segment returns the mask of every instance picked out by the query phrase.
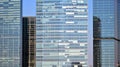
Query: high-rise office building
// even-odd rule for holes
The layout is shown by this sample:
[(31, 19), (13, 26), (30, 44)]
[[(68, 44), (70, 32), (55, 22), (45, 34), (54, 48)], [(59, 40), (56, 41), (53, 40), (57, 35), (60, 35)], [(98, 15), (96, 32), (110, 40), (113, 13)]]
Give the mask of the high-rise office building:
[(35, 25), (36, 23), (36, 18), (34, 17), (23, 17), (23, 35), (22, 39), (23, 37), (23, 42), (21, 43), (23, 43), (22, 46), (23, 44), (23, 48), (22, 52), (23, 50), (22, 59), (22, 67), (35, 67), (35, 42), (36, 44), (35, 39), (35, 35), (36, 31), (35, 33), (36, 29)]
[[(118, 20), (119, 18), (117, 14), (119, 14), (120, 11), (118, 10), (119, 8), (118, 9), (119, 0), (93, 0), (93, 13), (94, 17), (98, 18), (100, 20), (96, 21), (94, 21), (94, 23), (99, 22), (97, 23), (101, 25), (100, 26), (98, 32), (99, 35), (98, 34), (97, 38), (95, 38), (94, 44), (94, 48), (97, 49), (97, 53), (96, 50), (95, 49), (94, 55), (95, 57), (94, 58), (96, 59), (94, 63), (95, 66), (93, 67), (118, 67), (118, 59), (119, 61), (118, 55), (119, 57), (118, 52), (119, 52), (118, 50), (120, 38), (117, 36), (119, 36), (118, 31), (119, 33), (118, 29), (119, 31), (118, 27), (119, 28), (118, 26), (119, 24)], [(97, 28), (98, 30), (98, 27), (94, 27), (95, 29)], [(95, 18), (93, 19), (95, 20)], [(96, 30), (93, 31), (96, 31), (97, 32)], [(96, 52), (96, 55), (95, 53)]]
[(22, 18), (21, 19), (22, 13), (22, 0), (0, 0), (0, 67), (21, 67), (22, 63), (21, 65), (22, 58), (21, 60), (22, 56), (22, 34), (21, 36), (22, 30), (22, 22), (21, 24)]
[[(88, 28), (88, 23), (89, 17), (93, 17), (91, 16), (88, 17), (89, 13), (88, 4), (88, 0), (37, 0), (37, 9), (36, 26), (36, 67), (89, 67), (89, 62), (90, 56), (88, 56), (89, 52), (89, 46), (92, 45), (93, 44), (88, 44), (88, 33), (89, 35)], [(91, 41), (92, 43), (92, 38)], [(91, 61), (92, 63), (92, 60)]]

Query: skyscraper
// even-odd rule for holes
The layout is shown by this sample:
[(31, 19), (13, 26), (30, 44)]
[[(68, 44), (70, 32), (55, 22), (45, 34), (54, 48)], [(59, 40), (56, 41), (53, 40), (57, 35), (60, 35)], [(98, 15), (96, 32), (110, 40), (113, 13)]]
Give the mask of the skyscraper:
[[(89, 13), (88, 6), (88, 0), (37, 0), (37, 9), (36, 26), (36, 67), (89, 67), (89, 59), (91, 58), (88, 58), (89, 51), (89, 47), (91, 45), (93, 44), (88, 44), (88, 33), (89, 35), (88, 28), (88, 23), (89, 17), (93, 17), (91, 16), (88, 17)], [(92, 39), (91, 40), (92, 42)]]
[[(95, 57), (93, 57), (97, 60), (94, 60), (98, 62), (93, 63), (96, 65), (93, 67), (117, 67), (119, 58), (118, 57), (118, 51), (119, 53), (118, 49), (120, 38), (117, 36), (119, 36), (118, 32), (119, 28), (118, 25), (119, 27), (119, 22), (118, 20), (119, 18), (117, 14), (119, 14), (118, 10), (119, 8), (118, 9), (119, 0), (93, 0), (93, 15), (98, 18), (99, 18), (100, 21), (97, 22), (100, 23), (99, 31), (100, 31), (99, 35), (96, 41), (94, 41), (94, 46), (98, 46), (97, 51), (99, 51), (98, 55)], [(93, 27), (96, 28), (98, 27)]]
[(36, 44), (35, 39), (35, 35), (36, 31), (35, 33), (36, 29), (35, 25), (36, 23), (36, 18), (34, 17), (23, 17), (23, 41), (22, 39), (23, 43), (22, 41), (23, 45), (22, 43), (23, 47), (23, 48), (22, 52), (23, 50), (22, 58), (22, 67), (35, 67), (35, 42)]
[(0, 0), (0, 67), (21, 67), (22, 63), (21, 65), (22, 58), (21, 60), (22, 56), (22, 49), (21, 51), (22, 45), (22, 40), (21, 42), (22, 38), (21, 33), (22, 33), (22, 29), (21, 25), (22, 27), (21, 19), (22, 21), (21, 15), (22, 17), (22, 4), (21, 6), (22, 0)]

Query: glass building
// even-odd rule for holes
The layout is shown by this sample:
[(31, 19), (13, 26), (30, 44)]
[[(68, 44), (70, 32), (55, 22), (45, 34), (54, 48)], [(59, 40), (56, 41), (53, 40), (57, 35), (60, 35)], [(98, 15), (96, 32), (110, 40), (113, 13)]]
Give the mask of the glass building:
[[(88, 19), (89, 12), (88, 5), (88, 0), (37, 0), (37, 5), (36, 30), (36, 67), (90, 67), (88, 55), (89, 53), (89, 49), (88, 49), (91, 44), (88, 44), (88, 39), (89, 35), (88, 28), (88, 22), (89, 18)], [(90, 17), (92, 17), (93, 16), (89, 16)]]
[(21, 30), (21, 21), (22, 11), (21, 6), (22, 0), (0, 0), (0, 67), (21, 67), (22, 63), (21, 65), (21, 59), (22, 55), (21, 57), (22, 53), (21, 52), (22, 44), (21, 39), (22, 41), (21, 36), (22, 38), (21, 33), (22, 33)]
[[(118, 12), (117, 10), (117, 15), (118, 19), (117, 17), (118, 25), (117, 23), (118, 27), (118, 32), (119, 36), (118, 37), (120, 41), (120, 30), (119, 25), (120, 27), (120, 0), (118, 0), (117, 3), (117, 8)], [(119, 46), (120, 48), (120, 42), (119, 40), (118, 52), (118, 67), (120, 67), (120, 51)]]
[[(120, 38), (118, 37), (119, 33), (118, 35), (119, 30), (118, 32), (119, 26), (118, 28), (119, 23), (118, 18), (119, 20), (119, 16), (117, 15), (118, 11), (116, 10), (120, 9), (116, 7), (118, 7), (117, 4), (119, 0), (93, 0), (93, 15), (98, 18), (99, 18), (100, 21), (98, 21), (100, 25), (99, 28), (99, 29), (98, 33), (95, 29), (99, 27), (93, 27), (95, 28), (94, 31), (95, 33), (96, 31), (99, 35), (96, 36), (94, 43), (94, 50), (97, 51), (95, 50), (96, 48), (98, 52), (96, 56), (94, 51), (94, 56), (96, 57), (93, 57), (97, 60), (94, 61), (94, 67), (119, 67), (117, 66), (118, 64), (118, 51), (119, 53), (118, 49)], [(94, 22), (95, 24), (95, 21)]]
[(36, 26), (36, 17), (29, 16), (27, 17), (23, 17), (22, 29), (23, 27), (22, 33), (23, 37), (22, 35), (22, 46), (23, 44), (22, 49), (22, 67), (35, 67), (35, 55), (36, 57), (35, 52), (35, 45), (36, 43), (35, 38), (36, 40), (35, 36), (36, 38), (35, 32), (36, 34), (36, 30), (34, 29), (36, 29), (35, 24)]

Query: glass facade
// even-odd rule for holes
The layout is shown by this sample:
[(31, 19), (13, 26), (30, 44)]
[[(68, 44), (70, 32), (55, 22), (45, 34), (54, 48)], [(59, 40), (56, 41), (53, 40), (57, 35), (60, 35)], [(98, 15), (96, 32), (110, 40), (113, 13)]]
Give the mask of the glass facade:
[(37, 0), (37, 5), (36, 30), (36, 67), (89, 67), (88, 64), (88, 1), (86, 0)]
[(93, 51), (94, 62), (94, 67), (102, 67), (99, 65), (101, 65), (100, 63), (101, 59), (100, 61), (100, 56), (101, 52), (100, 54), (101, 50), (101, 47), (100, 49), (101, 45), (100, 46), (101, 42), (100, 40), (101, 34), (100, 35), (101, 31), (101, 22), (100, 18), (99, 18), (95, 16), (93, 16), (93, 35), (94, 39), (93, 42), (94, 46), (93, 44), (94, 52)]
[[(117, 3), (117, 11), (118, 9), (117, 14), (118, 20), (117, 18), (118, 22), (118, 27), (117, 25), (118, 29), (118, 34), (120, 34), (120, 27), (119, 29), (120, 23), (120, 0), (118, 0)], [(120, 67), (120, 48), (119, 50), (120, 46), (120, 41), (119, 41), (118, 52), (118, 65), (119, 63), (118, 67)], [(120, 35), (118, 35), (119, 40), (120, 40)]]
[(105, 0), (107, 1), (101, 0), (93, 0), (93, 15), (99, 18), (100, 18), (101, 22), (101, 37), (115, 37), (115, 31), (114, 33), (115, 29), (114, 30), (115, 23), (115, 9), (114, 11), (115, 7), (115, 1), (113, 0)]
[(23, 21), (22, 28), (23, 26), (22, 35), (22, 46), (23, 44), (22, 49), (22, 67), (35, 67), (35, 55), (36, 57), (35, 52), (35, 48), (36, 40), (35, 42), (36, 38), (35, 39), (36, 35), (35, 36), (36, 31), (35, 28), (36, 30), (36, 25), (35, 27), (36, 23), (36, 17), (23, 17)]
[(21, 54), (22, 56), (21, 51), (22, 46), (21, 41), (21, 13), (22, 15), (21, 10), (21, 6), (22, 0), (0, 0), (0, 67), (21, 67)]
[(118, 27), (117, 23), (118, 25), (117, 18), (118, 20), (117, 13), (117, 0), (93, 0), (93, 15), (98, 18), (99, 18), (100, 22), (99, 32), (98, 30), (96, 31), (95, 29), (99, 27), (94, 27), (94, 32), (98, 32), (94, 34), (100, 34), (96, 36), (98, 37), (94, 37), (95, 41), (94, 39), (94, 50), (97, 49), (98, 52), (96, 56), (94, 51), (94, 55), (96, 57), (93, 57), (97, 60), (94, 60), (94, 63), (95, 67), (117, 67), (118, 61), (118, 48), (117, 50), (119, 40), (118, 37), (118, 30), (117, 25)]

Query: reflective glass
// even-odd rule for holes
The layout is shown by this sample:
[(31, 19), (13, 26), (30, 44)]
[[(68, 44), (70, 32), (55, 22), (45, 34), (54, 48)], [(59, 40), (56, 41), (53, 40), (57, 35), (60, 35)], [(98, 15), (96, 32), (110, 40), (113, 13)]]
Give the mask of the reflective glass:
[(21, 42), (21, 0), (0, 0), (0, 67), (21, 67), (21, 53), (22, 55), (21, 50), (22, 45)]
[(36, 67), (73, 67), (77, 65), (77, 66), (81, 67), (89, 67), (88, 64), (88, 27), (88, 7), (87, 0), (37, 0), (37, 9), (36, 34)]

